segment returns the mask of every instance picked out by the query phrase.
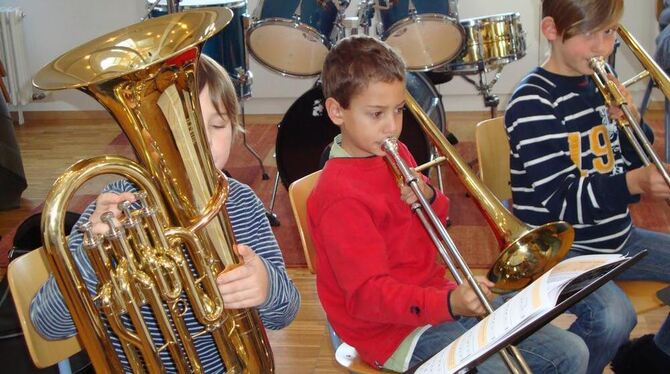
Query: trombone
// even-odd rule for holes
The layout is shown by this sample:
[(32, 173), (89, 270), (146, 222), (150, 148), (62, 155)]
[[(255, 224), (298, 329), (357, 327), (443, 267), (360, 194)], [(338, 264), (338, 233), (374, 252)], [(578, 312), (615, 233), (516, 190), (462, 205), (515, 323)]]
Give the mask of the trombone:
[[(405, 97), (408, 110), (412, 113), (428, 138), (464, 185), (493, 231), (502, 252), (486, 276), (496, 284), (491, 290), (498, 293), (505, 293), (523, 288), (559, 262), (568, 253), (574, 238), (574, 231), (571, 225), (563, 221), (552, 222), (532, 228), (519, 220), (506, 209), (497, 198), (478, 178), (410, 93), (406, 91)], [(415, 169), (424, 169), (423, 164)]]
[[(440, 159), (445, 159), (461, 180), (490, 225), (502, 250), (493, 267), (489, 270), (487, 277), (495, 283), (494, 292), (509, 292), (523, 288), (559, 262), (568, 253), (574, 238), (574, 230), (571, 225), (563, 221), (552, 222), (535, 228), (528, 227), (511, 214), (474, 174), (411, 94), (407, 90), (405, 96), (407, 107), (414, 116), (424, 132), (441, 155)], [(471, 271), (458, 251), (453, 241), (423, 195), (418, 187), (417, 180), (397, 153), (396, 140), (387, 139), (382, 146), (392, 169), (414, 192), (420, 202), (411, 208), (419, 217), (457, 283), (461, 285), (464, 281), (459, 272), (460, 269), (489, 314), (493, 310)], [(518, 350), (514, 347), (508, 347), (499, 352), (512, 373), (531, 373), (530, 369)], [(422, 164), (414, 170), (425, 168)], [(516, 363), (512, 361), (510, 355), (515, 357)]]
[[(593, 57), (589, 62), (591, 67), (594, 71), (592, 77), (607, 106), (615, 105), (623, 111), (625, 117), (616, 120), (618, 126), (625, 134), (644, 166), (654, 164), (666, 183), (670, 188), (670, 175), (641, 128), (631, 111), (625, 98), (616, 85), (608, 76), (614, 72), (602, 57)], [(631, 50), (636, 57), (645, 68), (645, 70), (623, 83), (623, 86), (628, 86), (649, 76), (662, 91), (666, 98), (670, 98), (670, 80), (666, 74), (628, 31), (625, 27), (619, 25), (618, 34), (620, 38)]]
[[(437, 248), (443, 260), (452, 274), (456, 282), (460, 285), (467, 281), (474, 291), (484, 307), (487, 315), (493, 313), (493, 308), (473, 274), (456, 248), (455, 244), (438, 217), (421, 191), (418, 182), (418, 178), (399, 155), (398, 151), (397, 138), (386, 138), (381, 147), (386, 154), (386, 158), (394, 171), (413, 191), (419, 200), (411, 206), (412, 211), (417, 215)], [(533, 373), (516, 347), (510, 346), (499, 352), (502, 358), (512, 373)], [(461, 269), (466, 278), (465, 282), (458, 271), (456, 266)], [(515, 363), (510, 356), (514, 357)]]

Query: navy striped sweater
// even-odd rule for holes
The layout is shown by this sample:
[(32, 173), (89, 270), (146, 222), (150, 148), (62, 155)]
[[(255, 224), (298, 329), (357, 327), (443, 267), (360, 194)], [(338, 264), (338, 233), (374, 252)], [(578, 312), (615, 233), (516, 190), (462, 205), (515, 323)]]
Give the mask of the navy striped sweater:
[[(505, 122), (510, 145), (511, 182), (514, 215), (534, 227), (551, 221), (564, 220), (572, 224), (575, 229), (575, 241), (572, 248), (598, 252), (615, 252), (622, 248), (630, 232), (632, 223), (627, 204), (639, 201), (639, 196), (630, 194), (625, 181), (625, 171), (641, 166), (639, 159), (623, 134), (620, 135), (615, 122), (609, 119), (604, 101), (591, 78), (587, 76), (569, 77), (553, 74), (539, 67), (524, 78), (512, 95), (505, 116)], [(649, 127), (643, 124), (648, 136), (652, 136)]]
[[(265, 215), (265, 210), (257, 195), (247, 186), (229, 177), (230, 193), (226, 206), (237, 243), (249, 245), (263, 261), (268, 272), (270, 289), (268, 298), (265, 303), (257, 307), (264, 326), (270, 329), (279, 329), (288, 325), (295, 317), (300, 305), (300, 296), (295, 286), (287, 274), (281, 252)], [(50, 277), (46, 284), (39, 290), (32, 302), (30, 312), (33, 323), (40, 334), (49, 339), (61, 339), (76, 334), (75, 327), (54, 278)], [(194, 340), (194, 344), (203, 364), (206, 373), (224, 373), (225, 369), (210, 335), (206, 334)], [(73, 229), (69, 244), (76, 262), (82, 273), (88, 289), (93, 295), (96, 291), (97, 281), (91, 265), (82, 248), (82, 234)], [(163, 344), (156, 322), (148, 307), (143, 306), (142, 313), (153, 338), (158, 344)], [(136, 187), (126, 180), (119, 180), (107, 186), (103, 192), (136, 192)], [(130, 367), (116, 336), (109, 329), (113, 344), (126, 371), (130, 373)], [(203, 327), (195, 318), (190, 307), (184, 318), (190, 331), (200, 331)], [(175, 367), (166, 351), (161, 351), (161, 358), (168, 372), (175, 372)], [(89, 219), (95, 208), (94, 201), (82, 215), (79, 222)]]

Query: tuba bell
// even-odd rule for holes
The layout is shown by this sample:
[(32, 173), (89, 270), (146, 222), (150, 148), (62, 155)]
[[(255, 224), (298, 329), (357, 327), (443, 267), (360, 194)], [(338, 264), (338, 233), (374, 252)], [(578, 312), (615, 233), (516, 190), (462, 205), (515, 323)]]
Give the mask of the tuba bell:
[[(122, 372), (123, 368), (110, 340), (107, 325), (118, 338), (133, 372), (159, 373), (165, 370), (159, 355), (169, 354), (178, 372), (203, 372), (202, 362), (194, 347), (194, 341), (204, 335), (210, 335), (228, 373), (270, 373), (274, 371), (273, 358), (264, 328), (255, 309), (226, 310), (215, 282), (217, 274), (241, 263), (234, 249), (234, 237), (224, 205), (228, 192), (227, 179), (214, 165), (204, 130), (199, 107), (196, 72), (202, 44), (229, 23), (232, 17), (231, 10), (219, 7), (176, 13), (142, 22), (92, 40), (60, 56), (36, 74), (33, 84), (43, 90), (77, 88), (99, 101), (119, 124), (134, 149), (138, 162), (118, 156), (101, 156), (77, 162), (56, 181), (45, 201), (42, 228), (49, 265), (63, 294), (78, 332), (79, 339), (98, 373)], [(134, 183), (140, 190), (141, 209), (131, 211), (128, 203), (120, 207), (126, 212), (120, 226), (112, 224), (110, 216), (102, 218), (110, 222), (110, 232), (103, 237), (95, 236), (84, 224), (85, 250), (96, 273), (98, 284), (95, 297), (90, 295), (67, 244), (63, 225), (66, 208), (73, 195), (83, 183), (100, 174), (117, 174)], [(157, 347), (140, 315), (140, 308), (146, 304), (153, 312), (164, 343)], [(188, 307), (203, 328), (191, 336), (182, 318)], [(132, 320), (132, 328), (123, 323), (122, 318)]]

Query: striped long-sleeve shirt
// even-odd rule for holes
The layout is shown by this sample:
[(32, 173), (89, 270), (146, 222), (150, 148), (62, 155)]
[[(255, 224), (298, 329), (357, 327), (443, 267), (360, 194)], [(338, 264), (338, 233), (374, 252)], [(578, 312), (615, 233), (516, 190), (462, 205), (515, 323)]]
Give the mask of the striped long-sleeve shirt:
[[(620, 135), (615, 122), (609, 119), (605, 102), (589, 76), (567, 77), (551, 73), (539, 67), (524, 78), (512, 95), (505, 116), (505, 123), (510, 144), (510, 164), (514, 214), (529, 225), (536, 226), (552, 221), (564, 220), (574, 225), (575, 231), (574, 248), (599, 252), (614, 252), (621, 249), (629, 235), (632, 223), (627, 204), (639, 201), (639, 196), (630, 194), (625, 181), (625, 172), (640, 165), (640, 161), (625, 137)], [(648, 136), (652, 136), (649, 128), (643, 124)]]
[[(295, 286), (287, 274), (281, 252), (265, 215), (265, 210), (257, 195), (247, 186), (229, 177), (230, 193), (226, 206), (237, 243), (249, 245), (259, 256), (267, 268), (270, 289), (267, 300), (257, 308), (264, 326), (270, 329), (279, 329), (288, 325), (295, 317), (300, 305), (300, 296)], [(75, 327), (53, 275), (38, 292), (31, 304), (31, 319), (37, 330), (45, 337), (51, 339), (61, 339), (76, 334)], [(71, 234), (69, 240), (70, 249), (91, 294), (96, 292), (97, 280), (90, 262), (85, 253), (82, 246), (83, 235), (75, 229)], [(223, 373), (225, 369), (213, 342), (211, 335), (206, 334), (194, 340), (194, 344), (203, 364), (206, 373)], [(154, 340), (160, 344), (162, 342), (156, 322), (148, 307), (143, 306), (142, 313)], [(137, 192), (135, 186), (126, 180), (119, 180), (107, 186), (103, 192)], [(109, 329), (112, 342), (126, 371), (130, 373), (130, 367), (116, 336)], [(184, 317), (190, 332), (202, 330), (202, 325), (196, 320), (190, 307)], [(161, 357), (167, 372), (175, 372), (174, 365), (166, 351), (161, 351)], [(87, 221), (95, 209), (95, 201), (82, 214), (79, 222)]]

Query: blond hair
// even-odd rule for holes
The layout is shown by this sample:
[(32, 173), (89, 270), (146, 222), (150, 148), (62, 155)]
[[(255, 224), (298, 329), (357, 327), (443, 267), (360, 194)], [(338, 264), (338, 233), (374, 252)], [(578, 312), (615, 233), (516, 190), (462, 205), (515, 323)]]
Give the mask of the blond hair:
[(543, 0), (542, 9), (542, 17), (552, 17), (556, 26), (557, 31), (564, 41), (576, 35), (600, 30), (616, 22), (621, 18), (623, 11), (623, 0)]
[(200, 93), (207, 85), (210, 95), (213, 104), (219, 114), (226, 113), (231, 123), (231, 129), (234, 137), (243, 130), (240, 124), (240, 110), (235, 88), (226, 70), (220, 64), (210, 57), (202, 53), (199, 60), (197, 77), (198, 81), (198, 88)]
[(360, 92), (371, 83), (380, 82), (390, 83), (396, 81), (405, 81), (405, 65), (401, 57), (386, 43), (365, 35), (355, 35), (340, 40), (331, 50), (326, 57), (321, 74), (321, 79), (325, 98), (333, 97), (344, 109), (348, 108), (352, 97)]

